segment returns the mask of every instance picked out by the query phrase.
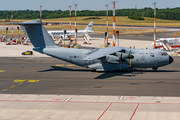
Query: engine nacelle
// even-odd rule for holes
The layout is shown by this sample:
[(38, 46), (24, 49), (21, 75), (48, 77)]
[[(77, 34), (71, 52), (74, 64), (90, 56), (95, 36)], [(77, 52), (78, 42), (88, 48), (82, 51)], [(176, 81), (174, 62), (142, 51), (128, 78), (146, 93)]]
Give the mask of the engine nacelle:
[(116, 56), (110, 55), (106, 55), (106, 58), (107, 62), (112, 63), (119, 63), (120, 59)]
[(120, 52), (116, 52), (116, 54), (120, 59), (121, 60), (122, 60), (125, 59), (123, 60), (128, 59), (133, 59), (135, 57), (133, 55), (125, 53)]

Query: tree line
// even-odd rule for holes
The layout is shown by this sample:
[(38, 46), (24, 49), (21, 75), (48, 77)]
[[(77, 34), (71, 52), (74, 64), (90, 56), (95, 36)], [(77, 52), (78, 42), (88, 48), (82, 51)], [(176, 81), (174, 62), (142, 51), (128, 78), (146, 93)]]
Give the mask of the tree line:
[[(139, 9), (116, 9), (116, 16), (132, 16), (149, 17), (154, 17), (154, 9), (145, 7), (147, 8)], [(156, 12), (156, 17), (160, 19), (175, 20), (180, 20), (180, 7), (176, 8), (174, 8), (158, 9), (157, 7)], [(28, 10), (19, 10), (13, 11), (13, 17), (14, 19), (18, 19), (19, 17), (22, 19), (36, 19), (40, 18), (40, 11), (36, 10), (30, 10), (26, 9)], [(69, 17), (69, 10), (64, 11), (60, 10), (43, 10), (42, 13), (42, 17), (43, 19), (60, 18)], [(106, 10), (95, 11), (91, 10), (80, 10), (82, 11), (77, 11), (76, 16), (106, 16)], [(0, 19), (11, 19), (11, 11), (0, 10)], [(108, 13), (109, 16), (113, 16), (113, 11), (111, 10), (109, 10)], [(75, 17), (75, 13), (73, 10), (71, 13), (72, 18), (74, 15)]]

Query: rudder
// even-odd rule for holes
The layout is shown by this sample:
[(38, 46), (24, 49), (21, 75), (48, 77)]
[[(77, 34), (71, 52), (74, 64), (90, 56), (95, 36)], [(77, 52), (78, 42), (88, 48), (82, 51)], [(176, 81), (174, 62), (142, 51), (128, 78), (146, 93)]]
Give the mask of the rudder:
[(92, 30), (93, 22), (92, 20), (84, 30), (91, 31)]

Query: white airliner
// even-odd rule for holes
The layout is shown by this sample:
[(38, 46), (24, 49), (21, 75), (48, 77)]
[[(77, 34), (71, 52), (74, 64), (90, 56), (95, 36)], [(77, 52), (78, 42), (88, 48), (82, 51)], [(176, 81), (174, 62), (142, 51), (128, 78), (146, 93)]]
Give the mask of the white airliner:
[[(62, 31), (48, 31), (48, 33), (54, 37), (59, 37), (65, 39), (63, 38), (68, 39), (70, 35), (74, 36), (75, 35), (75, 31), (73, 30), (69, 31), (71, 30), (67, 30), (65, 36), (64, 34), (64, 30), (60, 30)], [(80, 34), (87, 34), (95, 31), (92, 31), (93, 22), (92, 20), (84, 30), (78, 30), (77, 32), (78, 36)]]
[[(170, 50), (175, 49), (180, 47), (180, 38), (159, 38), (161, 39), (157, 39), (156, 42), (156, 47), (159, 48), (163, 48), (165, 50)], [(151, 44), (154, 45), (154, 43)]]

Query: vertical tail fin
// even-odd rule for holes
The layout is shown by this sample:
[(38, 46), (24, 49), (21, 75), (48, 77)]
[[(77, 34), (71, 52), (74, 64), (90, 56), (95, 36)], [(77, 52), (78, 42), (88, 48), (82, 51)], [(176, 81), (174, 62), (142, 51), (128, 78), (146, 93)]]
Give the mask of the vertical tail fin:
[(42, 24), (41, 20), (37, 19), (35, 20), (33, 20), (25, 22), (19, 23), (21, 27), (25, 33), (29, 38), (31, 42), (35, 48), (38, 47), (42, 48), (45, 47), (49, 47), (56, 46), (56, 45), (50, 36), (47, 32), (43, 25)]
[(91, 31), (92, 30), (93, 22), (92, 20), (84, 30), (89, 31)]

